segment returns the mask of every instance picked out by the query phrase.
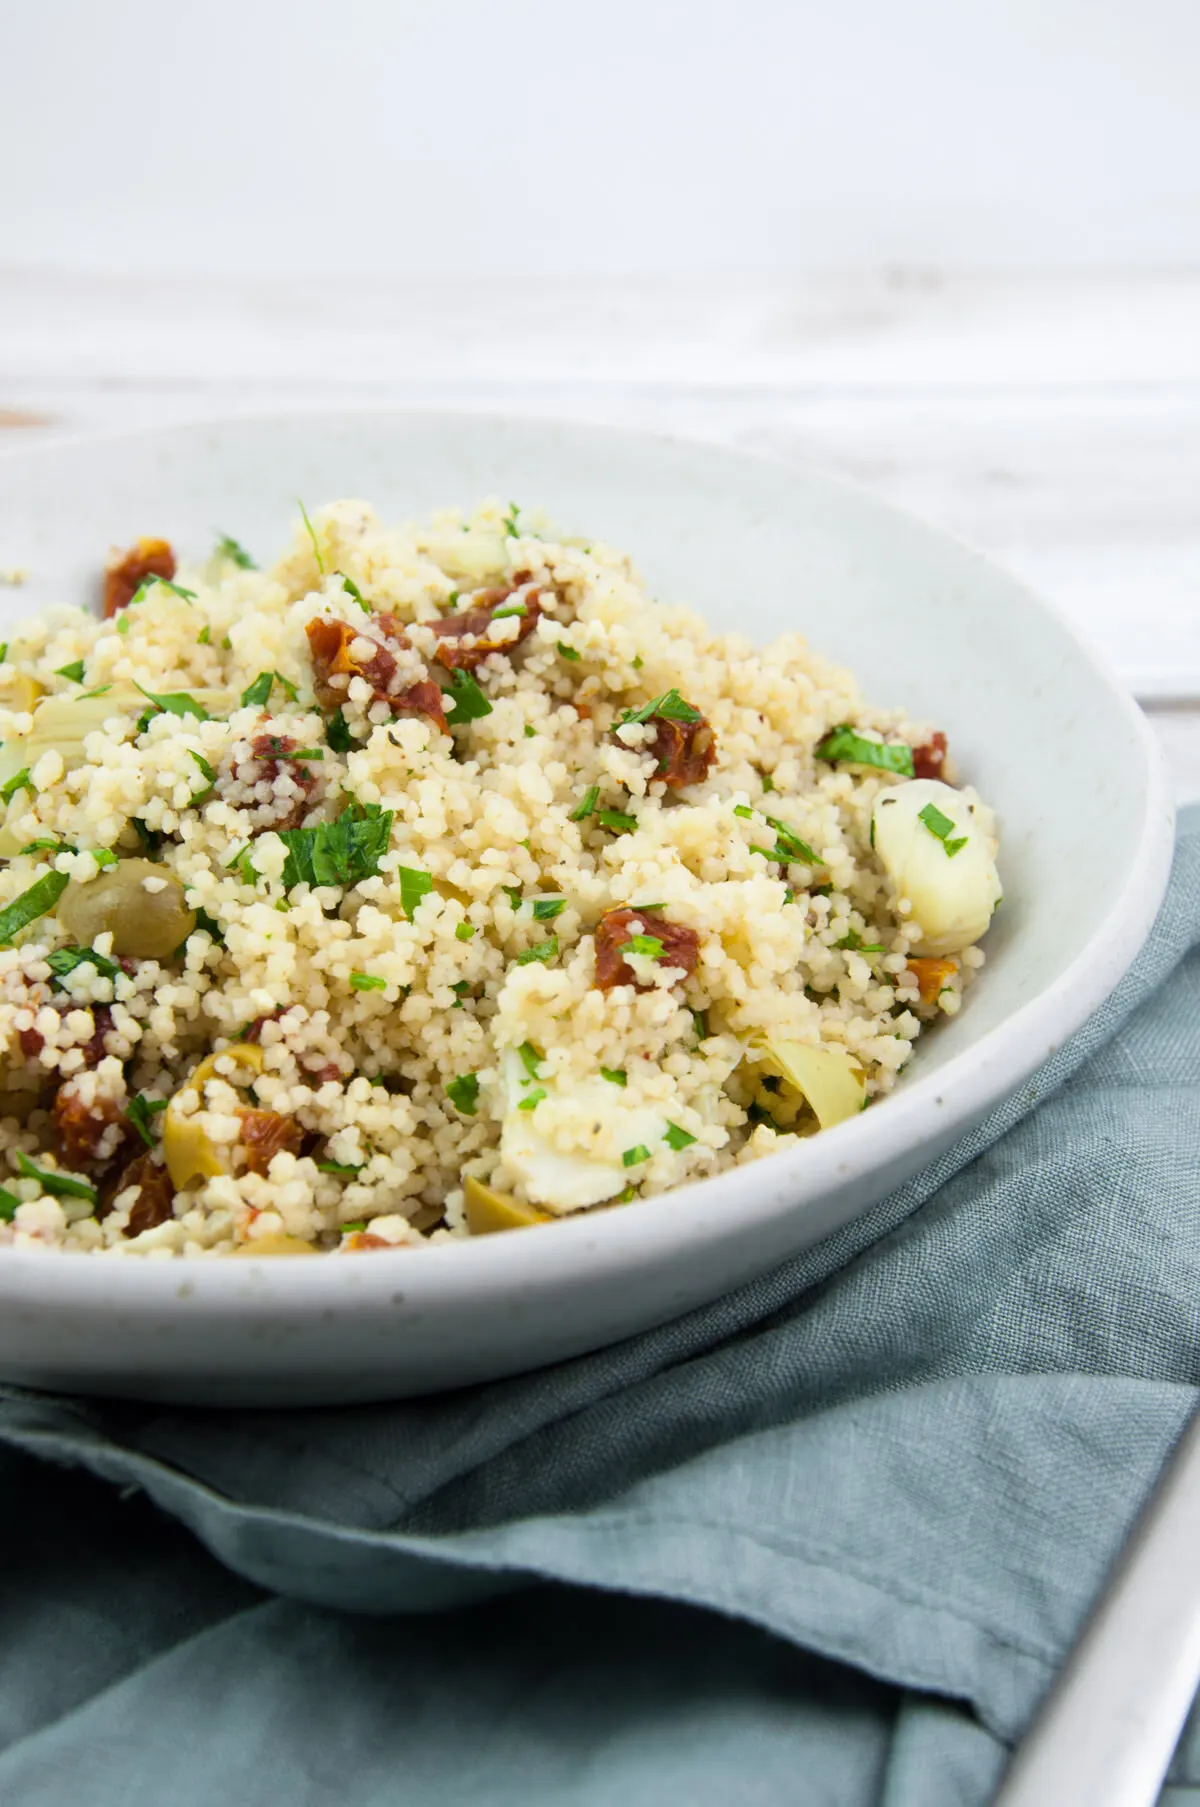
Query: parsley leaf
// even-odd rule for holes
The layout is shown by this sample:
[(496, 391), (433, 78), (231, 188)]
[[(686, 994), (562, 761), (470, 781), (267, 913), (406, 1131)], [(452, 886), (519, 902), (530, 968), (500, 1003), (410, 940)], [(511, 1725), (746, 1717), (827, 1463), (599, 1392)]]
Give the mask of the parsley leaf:
[(634, 816), (615, 810), (599, 810), (597, 814), (597, 820), (604, 827), (615, 833), (622, 834), (634, 831), (637, 827), (637, 820)]
[(57, 669), (54, 675), (58, 675), (76, 683), (83, 683), (85, 667), (84, 661), (80, 659)]
[(319, 824), (314, 827), (278, 831), (289, 852), (283, 871), (283, 888), (290, 889), (299, 884), (350, 886), (378, 873), (380, 860), (388, 847), (394, 814), (377, 805), (352, 803), (335, 822)]
[(273, 672), (265, 671), (260, 673), (241, 695), (241, 705), (246, 706), (262, 706), (268, 702), (274, 682)]
[(237, 540), (230, 535), (222, 533), (218, 539), (215, 548), (216, 556), (227, 559), (243, 570), (257, 569), (254, 561)]
[(17, 1151), (15, 1157), (19, 1171), (23, 1176), (37, 1180), (45, 1193), (51, 1196), (81, 1197), (95, 1206), (98, 1196), (96, 1188), (84, 1181), (56, 1171), (39, 1169), (22, 1151)]
[(829, 761), (848, 761), (912, 778), (914, 774), (912, 750), (908, 745), (887, 745), (864, 737), (848, 725), (843, 724), (832, 731), (815, 749), (815, 757)]
[(365, 613), (371, 614), (371, 605), (366, 601), (357, 585), (343, 572), (339, 570), (335, 573), (341, 580), (347, 592), (351, 597)]
[(547, 1095), (545, 1088), (539, 1087), (525, 1095), (516, 1108), (521, 1111), (532, 1111)]
[(152, 709), (143, 713), (138, 720), (138, 731), (143, 733), (153, 717), (160, 713), (169, 713), (178, 717), (194, 717), (202, 721), (211, 719), (206, 709), (187, 693), (154, 694), (135, 681), (135, 686), (153, 705)]
[(551, 920), (558, 916), (566, 906), (566, 901), (565, 897), (534, 898), (532, 906), (532, 914), (535, 921)]
[(966, 843), (969, 837), (965, 836), (950, 839), (955, 823), (933, 804), (929, 803), (919, 812), (918, 818), (942, 844), (947, 857), (954, 857)]
[(402, 907), (409, 920), (413, 920), (415, 911), (421, 900), (433, 890), (433, 881), (430, 874), (422, 870), (402, 866), (398, 868), (401, 887), (401, 897)]
[(570, 812), (569, 819), (573, 821), (581, 821), (592, 815), (596, 809), (600, 793), (598, 785), (593, 785), (586, 790), (582, 799), (575, 809)]
[(521, 965), (537, 962), (546, 963), (557, 955), (559, 947), (557, 936), (550, 936), (538, 944), (524, 950), (516, 956), (516, 964)]
[(109, 958), (89, 948), (75, 947), (63, 947), (46, 955), (46, 962), (57, 979), (62, 979), (82, 965), (91, 964), (99, 977), (115, 981), (121, 971), (120, 966)]
[(850, 929), (845, 936), (833, 944), (838, 949), (868, 953), (883, 952), (883, 943), (865, 944), (855, 929)]
[(27, 926), (53, 910), (69, 883), (68, 875), (54, 871), (40, 879), (0, 912), (0, 947), (11, 945), (14, 936)]
[(643, 1145), (637, 1145), (623, 1152), (622, 1159), (624, 1167), (630, 1167), (650, 1160), (650, 1151)]
[[(141, 583), (126, 607), (131, 607), (143, 601), (155, 586), (159, 585), (172, 594), (190, 603), (195, 600), (196, 593), (162, 577), (150, 576)], [(120, 632), (128, 629), (119, 629)]]
[(330, 717), (326, 726), (326, 743), (331, 750), (340, 753), (346, 753), (357, 744), (349, 729), (342, 710), (338, 709)]
[(682, 699), (677, 689), (673, 688), (639, 708), (626, 710), (618, 719), (617, 725), (648, 723), (653, 717), (680, 722), (693, 722), (701, 719), (701, 712)]
[(635, 933), (619, 950), (622, 955), (631, 953), (659, 960), (665, 953), (665, 945), (659, 937)]
[(602, 1077), (607, 1081), (623, 1088), (627, 1085), (627, 1073), (621, 1069), (611, 1069), (601, 1066), (599, 1070)]
[(29, 768), (23, 768), (0, 787), (0, 799), (6, 804), (10, 803), (17, 793), (22, 790), (27, 791), (31, 796), (36, 795)]
[[(530, 1042), (524, 1042), (518, 1047), (517, 1052), (531, 1081), (540, 1078), (540, 1064), (542, 1057), (538, 1050)], [(527, 1079), (522, 1084), (528, 1083)]]
[(475, 1115), (479, 1092), (479, 1081), (474, 1071), (458, 1076), (449, 1081), (445, 1088), (448, 1099), (460, 1113), (466, 1115)]
[(312, 544), (316, 564), (319, 573), (325, 575), (326, 569), (323, 554), (315, 531), (303, 502), (298, 499), (298, 504), (305, 528)]
[(132, 1098), (127, 1107), (126, 1116), (148, 1148), (152, 1149), (154, 1145), (149, 1126), (151, 1117), (166, 1110), (168, 1101), (153, 1099), (139, 1093)]
[(518, 536), (517, 518), (519, 513), (519, 504), (511, 502), (507, 513), (503, 519), (503, 524), (505, 536), (514, 538)]
[(6, 1189), (0, 1187), (0, 1221), (12, 1222), (21, 1201)]
[(349, 986), (352, 991), (378, 991), (386, 989), (387, 980), (380, 976), (367, 974), (357, 971), (352, 971), (349, 977)]
[[(354, 1178), (361, 1172), (365, 1163), (354, 1165), (342, 1163), (331, 1160), (325, 1160), (316, 1163), (319, 1171), (340, 1177)], [(365, 1227), (365, 1223), (358, 1226), (342, 1226), (343, 1230), (348, 1228)]]
[(668, 1124), (664, 1139), (672, 1150), (679, 1151), (695, 1143), (697, 1138), (668, 1120)]
[(449, 673), (449, 686), (453, 694), (452, 706), (446, 712), (448, 719), (457, 727), (468, 721), (484, 717), (492, 713), (492, 705), (471, 673), (465, 670), (453, 669)]
[(460, 921), (455, 928), (455, 936), (459, 941), (466, 942), (472, 939), (476, 931), (475, 925), (465, 921)]
[(579, 651), (564, 642), (560, 641), (556, 646), (556, 650), (563, 659), (569, 662), (577, 662), (581, 660), (581, 655)]
[(19, 849), (19, 857), (31, 855), (40, 851), (65, 852), (74, 853), (78, 851), (76, 847), (68, 843), (48, 838), (34, 839)]

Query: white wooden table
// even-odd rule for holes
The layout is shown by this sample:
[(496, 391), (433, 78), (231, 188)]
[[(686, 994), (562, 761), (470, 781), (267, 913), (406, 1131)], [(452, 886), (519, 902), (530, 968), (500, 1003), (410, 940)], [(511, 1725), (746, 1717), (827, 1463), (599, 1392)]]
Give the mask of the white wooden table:
[(946, 277), (920, 270), (754, 282), (531, 282), (371, 279), (341, 273), (306, 279), (0, 272), (0, 437), (27, 439), (231, 414), (346, 405), (452, 405), (582, 417), (706, 438), (839, 470), (981, 545), (1071, 611), (1149, 710), (1167, 748), (1179, 797), (1200, 797), (1200, 275)]

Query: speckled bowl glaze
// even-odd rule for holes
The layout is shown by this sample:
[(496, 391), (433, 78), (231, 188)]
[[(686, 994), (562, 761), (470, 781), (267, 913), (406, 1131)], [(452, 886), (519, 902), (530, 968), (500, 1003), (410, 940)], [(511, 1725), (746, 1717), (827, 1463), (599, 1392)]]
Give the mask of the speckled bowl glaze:
[(91, 600), (107, 547), (155, 531), (185, 550), (207, 548), (217, 524), (260, 548), (283, 544), (296, 498), (366, 497), (391, 520), (494, 494), (544, 506), (564, 529), (603, 538), (632, 552), (652, 592), (762, 640), (791, 628), (858, 673), (868, 697), (940, 723), (960, 765), (1000, 814), (1005, 903), (985, 944), (989, 963), (960, 1015), (923, 1040), (899, 1088), (882, 1104), (797, 1149), (629, 1207), (472, 1242), (351, 1258), (165, 1262), (0, 1251), (0, 1375), (33, 1386), (214, 1404), (314, 1404), (424, 1393), (532, 1368), (635, 1334), (733, 1288), (836, 1230), (918, 1170), (1017, 1087), (1112, 991), (1146, 936), (1165, 887), (1174, 826), (1162, 762), (1139, 711), (1056, 612), (971, 549), (835, 480), (711, 448), (572, 425), (442, 413), (372, 413), (228, 421), (123, 438), (64, 443), (0, 459), (0, 565), (30, 568), (25, 589), (0, 593), (7, 620), (53, 600)]

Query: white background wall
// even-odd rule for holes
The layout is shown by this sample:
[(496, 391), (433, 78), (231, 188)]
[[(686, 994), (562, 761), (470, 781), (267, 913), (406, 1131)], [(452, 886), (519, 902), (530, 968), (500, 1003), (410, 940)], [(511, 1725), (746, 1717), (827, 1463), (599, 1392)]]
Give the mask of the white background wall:
[(781, 271), (890, 262), (1021, 266), (1176, 265), (1200, 261), (1200, 0), (601, 0), (340, 0), (0, 0), (0, 261), (78, 267), (447, 272), (489, 281), (498, 274)]

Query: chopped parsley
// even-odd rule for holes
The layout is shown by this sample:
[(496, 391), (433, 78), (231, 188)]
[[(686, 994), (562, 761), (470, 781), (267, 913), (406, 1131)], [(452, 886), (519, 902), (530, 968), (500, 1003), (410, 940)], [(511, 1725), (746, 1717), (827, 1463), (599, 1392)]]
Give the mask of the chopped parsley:
[(545, 1088), (538, 1087), (528, 1093), (520, 1102), (517, 1107), (519, 1111), (532, 1111), (547, 1095)]
[(752, 820), (755, 815), (755, 811), (748, 806), (742, 805), (734, 806), (734, 815), (740, 818), (748, 820)]
[[(350, 886), (378, 873), (380, 859), (387, 851), (394, 814), (376, 805), (353, 802), (334, 823), (323, 823), (314, 827), (278, 831), (289, 852), (283, 873), (283, 887), (289, 890), (298, 884)], [(433, 884), (427, 874), (419, 874), (428, 890)]]
[(149, 1126), (151, 1117), (167, 1110), (168, 1100), (149, 1099), (146, 1095), (139, 1093), (130, 1100), (126, 1113), (128, 1119), (148, 1149), (154, 1146)]
[(321, 548), (315, 531), (304, 504), (301, 500), (297, 499), (304, 526), (311, 542), (318, 571), (322, 576), (327, 572)]
[(578, 650), (561, 641), (557, 643), (556, 649), (561, 657), (568, 662), (579, 662), (582, 656)]
[(933, 804), (929, 803), (919, 812), (918, 818), (942, 844), (947, 857), (954, 857), (966, 843), (969, 837), (964, 835), (956, 838), (949, 838), (956, 824)]
[(529, 1042), (521, 1043), (516, 1051), (524, 1066), (528, 1076), (527, 1080), (520, 1082), (524, 1085), (540, 1077), (540, 1064), (542, 1057), (538, 1050)]
[(224, 939), (220, 924), (203, 909), (197, 909), (195, 928), (206, 932), (217, 945), (224, 945)]
[(197, 645), (207, 646), (211, 644), (211, 628), (209, 624), (205, 624), (197, 636)]
[(593, 785), (586, 790), (582, 799), (575, 809), (570, 812), (569, 819), (573, 821), (581, 821), (592, 815), (596, 809), (600, 793), (598, 785)]
[(531, 724), (525, 724), (523, 731), (525, 738), (535, 738), (537, 731)]
[(146, 855), (151, 861), (159, 860), (164, 837), (160, 832), (150, 829), (142, 818), (131, 818), (131, 825), (137, 834)]
[(665, 945), (659, 937), (635, 933), (619, 950), (623, 956), (631, 953), (658, 960), (665, 954)]
[(864, 737), (848, 725), (844, 724), (835, 728), (815, 749), (815, 757), (829, 761), (847, 761), (898, 774), (911, 779), (914, 775), (912, 748), (904, 744), (889, 745)]
[(42, 851), (76, 853), (77, 849), (71, 844), (49, 838), (42, 838), (33, 840), (20, 848), (18, 857), (28, 856)]
[(53, 871), (37, 881), (0, 912), (0, 947), (11, 945), (14, 938), (22, 929), (53, 910), (67, 887), (69, 880), (66, 874)]
[(461, 920), (455, 927), (455, 936), (459, 941), (466, 942), (471, 940), (476, 932), (476, 925)]
[(342, 710), (338, 709), (330, 717), (326, 726), (326, 742), (330, 749), (339, 753), (345, 753), (352, 749), (356, 744), (347, 724)]
[(709, 1036), (709, 1029), (706, 1015), (704, 1011), (688, 1007), (699, 1044)]
[(420, 901), (433, 890), (433, 880), (431, 875), (423, 870), (401, 866), (397, 869), (401, 887), (401, 903), (405, 914), (411, 922)]
[[(318, 1171), (345, 1178), (355, 1178), (363, 1169), (364, 1163), (353, 1165), (330, 1160), (325, 1160), (316, 1163)], [(361, 1226), (342, 1226), (343, 1230), (351, 1228), (365, 1227), (365, 1223)]]
[(126, 606), (131, 607), (143, 601), (155, 585), (159, 585), (172, 594), (189, 603), (195, 600), (196, 593), (162, 577), (150, 576), (142, 582)]
[(763, 792), (768, 793), (774, 792), (776, 787), (772, 776), (768, 774), (763, 774), (761, 779)]
[(503, 518), (504, 536), (514, 538), (518, 537), (517, 519), (519, 512), (519, 504), (511, 502), (507, 513)]
[(477, 1076), (473, 1071), (455, 1077), (447, 1083), (445, 1090), (450, 1101), (462, 1115), (475, 1115), (479, 1092), (479, 1082)]
[(682, 699), (677, 689), (673, 688), (637, 709), (628, 709), (619, 717), (617, 725), (648, 723), (653, 717), (680, 722), (693, 722), (701, 719), (701, 712)]
[(637, 1145), (623, 1152), (622, 1159), (623, 1165), (628, 1168), (642, 1163), (650, 1159), (650, 1151), (643, 1145)]
[(884, 951), (882, 943), (870, 944), (864, 943), (855, 929), (850, 929), (845, 936), (833, 944), (838, 949), (868, 953), (876, 953)]
[(644, 667), (644, 660), (641, 655), (635, 655), (632, 661), (632, 669), (639, 671)]
[(449, 687), (453, 694), (453, 702), (446, 715), (457, 726), (469, 721), (482, 718), (492, 713), (492, 705), (472, 674), (467, 670), (453, 669), (449, 672)]
[(532, 905), (532, 914), (535, 921), (552, 920), (558, 916), (566, 906), (566, 897), (547, 897), (534, 899)]
[(95, 1206), (98, 1196), (96, 1188), (87, 1182), (54, 1170), (39, 1169), (22, 1151), (17, 1151), (15, 1157), (19, 1171), (23, 1176), (37, 1180), (45, 1193), (51, 1196), (81, 1197)]
[(668, 1121), (665, 1139), (669, 1147), (675, 1151), (679, 1151), (695, 1143), (696, 1137), (687, 1132), (678, 1126)]
[(780, 863), (802, 862), (815, 866), (820, 864), (819, 858), (812, 848), (805, 842), (786, 824), (764, 814), (764, 820), (775, 830), (777, 838), (774, 848), (769, 849), (753, 844), (750, 850)]
[(0, 1187), (0, 1221), (12, 1222), (21, 1201), (4, 1188)]
[[(345, 1235), (365, 1233), (367, 1226), (365, 1218), (344, 1223), (340, 1227), (340, 1234)], [(322, 1165), (326, 1171), (331, 1171), (339, 1165), (335, 1163), (326, 1163)], [(344, 1171), (355, 1174), (359, 1169), (349, 1168)]]
[(251, 570), (257, 568), (253, 559), (237, 540), (228, 534), (221, 533), (215, 547), (215, 555), (228, 560), (243, 570)]
[(324, 757), (324, 749), (299, 749), (294, 751), (286, 756), (295, 761), (305, 762), (310, 761), (321, 761)]
[(83, 683), (85, 667), (84, 661), (80, 659), (57, 669), (54, 675), (58, 675), (76, 683)]
[(599, 1070), (602, 1078), (611, 1083), (624, 1088), (627, 1084), (627, 1072), (622, 1069), (612, 1069), (601, 1066)]
[(597, 820), (604, 827), (615, 833), (622, 834), (632, 832), (637, 828), (637, 820), (634, 816), (615, 810), (605, 810), (597, 811)]
[(341, 580), (347, 592), (363, 611), (369, 614), (371, 613), (371, 606), (363, 596), (361, 591), (354, 581), (346, 574), (339, 570), (336, 574)]
[(557, 955), (559, 944), (556, 936), (550, 936), (538, 944), (526, 949), (517, 955), (515, 964), (522, 965), (536, 962), (545, 963)]
[(10, 803), (19, 791), (24, 790), (31, 795), (36, 795), (29, 768), (23, 768), (0, 787), (0, 799), (6, 804)]
[(506, 604), (502, 607), (493, 611), (491, 618), (492, 622), (514, 617), (524, 617), (527, 612), (527, 605), (522, 599)]
[(193, 794), (192, 801), (193, 807), (206, 800), (211, 795), (216, 783), (217, 776), (216, 772), (209, 762), (200, 754), (193, 749), (188, 748), (189, 755), (196, 764), (207, 782), (207, 788), (202, 791)]
[(128, 613), (128, 606), (117, 616), (115, 624), (117, 633), (123, 637), (127, 636), (130, 630), (131, 618)]
[(81, 966), (88, 964), (93, 966), (98, 976), (110, 980), (115, 980), (121, 972), (120, 966), (109, 958), (89, 948), (73, 947), (63, 947), (46, 955), (46, 962), (55, 978), (61, 980)]
[(260, 673), (241, 695), (241, 705), (246, 706), (262, 706), (268, 702), (274, 682), (273, 673), (266, 671)]
[(180, 718), (193, 717), (203, 721), (211, 719), (206, 709), (187, 692), (159, 694), (153, 693), (135, 681), (135, 686), (153, 705), (152, 709), (143, 712), (137, 723), (139, 733), (144, 732), (153, 718), (160, 713), (168, 713)]
[(352, 991), (377, 991), (386, 989), (387, 980), (380, 976), (367, 974), (357, 971), (352, 971), (349, 977), (349, 986)]

